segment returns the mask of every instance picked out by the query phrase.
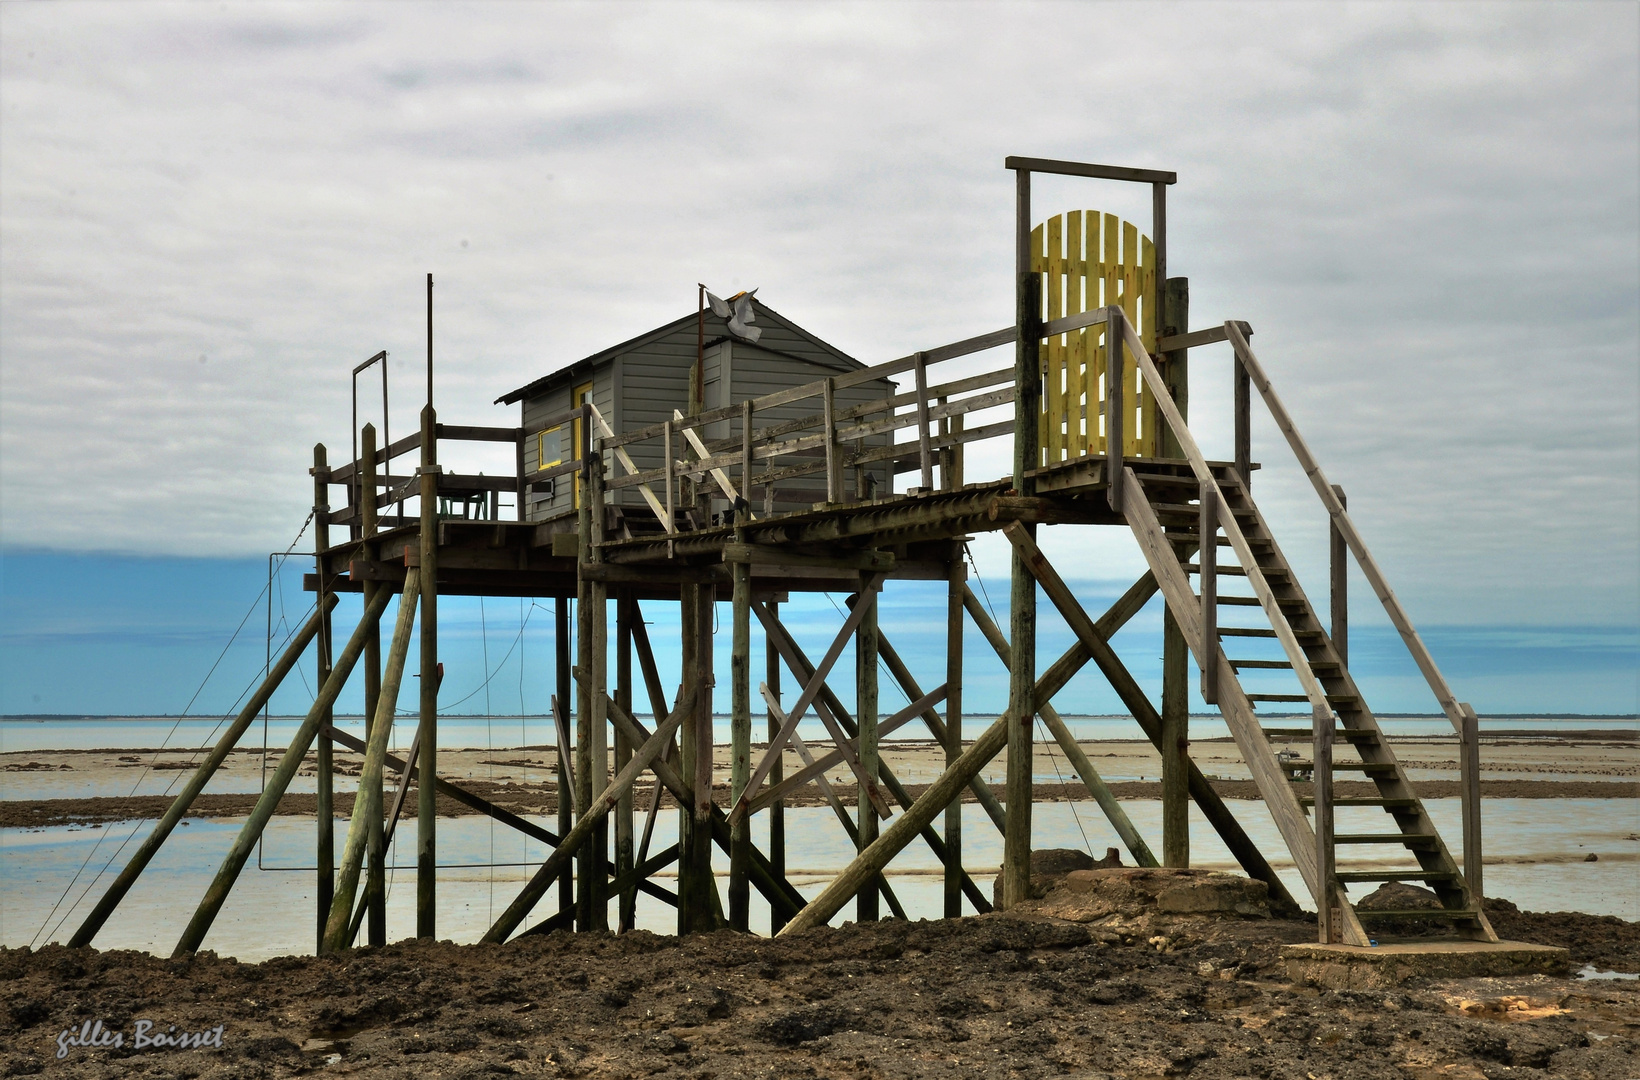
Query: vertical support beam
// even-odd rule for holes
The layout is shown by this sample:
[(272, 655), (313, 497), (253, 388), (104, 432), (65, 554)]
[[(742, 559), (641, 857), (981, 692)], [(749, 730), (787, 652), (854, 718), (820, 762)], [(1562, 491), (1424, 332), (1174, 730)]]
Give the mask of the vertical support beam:
[[(731, 723), (731, 804), (738, 802), (744, 793), (750, 776), (751, 732), (750, 610), (751, 598), (750, 562), (739, 561), (732, 564)], [(749, 888), (748, 870), (751, 829), (750, 815), (741, 815), (731, 821), (729, 900), (729, 916), (732, 929), (749, 931)], [(745, 530), (736, 528), (736, 542), (744, 542)]]
[[(590, 688), (589, 732), (590, 736), (589, 807), (604, 794), (610, 782), (608, 734), (607, 692), (608, 584), (596, 579), (589, 586), (591, 641), (586, 673)], [(583, 423), (588, 442), (586, 500), (590, 514), (589, 542), (582, 555), (594, 564), (603, 563), (606, 520), (604, 460), (600, 441), (592, 434), (590, 418)], [(594, 825), (589, 846), (587, 902), (590, 929), (608, 932), (609, 826), (607, 816)]]
[[(629, 590), (623, 590), (617, 598), (616, 684), (614, 697), (618, 706), (631, 716), (633, 695), (632, 676), (633, 620), (636, 604)], [(633, 869), (635, 854), (634, 802), (632, 787), (628, 786), (619, 792), (616, 808), (615, 879), (620, 880)], [(624, 933), (634, 927), (637, 886), (635, 879), (633, 884), (622, 891), (618, 899), (618, 930)], [(634, 748), (621, 729), (615, 731), (614, 770), (618, 776), (631, 759)]]
[[(711, 843), (709, 835), (700, 835), (694, 826), (693, 806), (679, 802), (678, 935), (711, 929), (708, 921), (703, 919), (702, 892), (699, 880), (699, 848)], [(698, 702), (703, 671), (709, 662), (702, 660), (698, 630), (702, 587), (694, 584), (680, 585), (680, 657), (684, 699)], [(681, 725), (679, 772), (684, 781), (693, 787), (697, 771), (696, 760), (699, 743), (697, 729), (701, 722), (700, 710), (693, 708)]]
[(1329, 944), (1339, 939), (1341, 930), (1334, 903), (1336, 889), (1333, 832), (1332, 748), (1335, 734), (1334, 722), (1330, 711), (1317, 709), (1313, 717), (1313, 743), (1314, 831), (1316, 840), (1317, 886), (1315, 897), (1318, 914), (1318, 935), (1320, 943)]
[[(385, 909), (385, 837), (381, 814), (367, 821), (365, 899), (368, 922), (367, 943), (373, 947), (386, 944)], [(373, 562), (379, 555), (378, 545), (372, 541), (378, 530), (376, 451), (377, 441), (375, 427), (367, 423), (361, 433), (359, 504), (365, 558)], [(380, 625), (370, 628), (364, 652), (364, 690), (367, 745), (370, 740), (381, 694), (382, 672)], [(384, 584), (367, 580), (362, 587), (366, 604)], [(378, 774), (375, 791), (368, 794), (381, 803), (381, 779)]]
[[(558, 726), (557, 785), (557, 819), (559, 836), (566, 836), (575, 823), (572, 771), (567, 750), (570, 744), (567, 717), (562, 714), (571, 700), (571, 642), (569, 597), (555, 597), (556, 703), (555, 722)], [(574, 867), (566, 864), (558, 879), (559, 911), (561, 915), (574, 909)]]
[[(857, 602), (866, 604), (867, 610), (856, 629), (856, 702), (857, 750), (863, 776), (874, 786), (880, 780), (878, 737), (878, 618), (879, 604), (862, 595)], [(878, 816), (865, 783), (859, 784), (857, 850), (863, 852), (879, 835)], [(861, 888), (857, 898), (857, 922), (877, 921), (880, 916), (877, 881), (872, 881)], [(868, 578), (866, 588), (873, 587)]]
[[(583, 417), (579, 425), (580, 444), (576, 449), (582, 463), (578, 483), (582, 492), (577, 518), (578, 553), (576, 643), (574, 672), (576, 685), (574, 769), (575, 808), (581, 813), (592, 804), (593, 764), (592, 714), (594, 693), (592, 667), (593, 628), (594, 608), (591, 579), (584, 571), (590, 557), (593, 512), (589, 489), (591, 456), (589, 450), (591, 425), (589, 417)], [(591, 881), (595, 871), (591, 864), (591, 837), (576, 854), (577, 882), (576, 930), (585, 931), (591, 928)]]
[(1161, 712), (1162, 828), (1162, 861), (1164, 866), (1185, 868), (1190, 864), (1189, 844), (1188, 667), (1190, 658), (1183, 634), (1171, 612), (1164, 612), (1163, 690)]
[[(1346, 542), (1335, 521), (1329, 521), (1330, 542), (1330, 597), (1331, 617), (1330, 638), (1341, 662), (1348, 667), (1348, 608), (1347, 595), (1349, 554)], [(1332, 490), (1338, 499), (1340, 506), (1347, 509), (1347, 501), (1343, 489), (1337, 485), (1332, 485)]]
[[(1167, 279), (1161, 300), (1161, 317), (1158, 338), (1188, 333), (1189, 286), (1187, 277)], [(1169, 393), (1178, 407), (1181, 417), (1188, 421), (1189, 409), (1189, 392), (1188, 349), (1178, 349), (1162, 355), (1161, 372)], [(1186, 456), (1176, 434), (1168, 423), (1160, 424), (1158, 449), (1161, 456), (1181, 459)], [(1160, 243), (1157, 251), (1160, 258)]]
[[(316, 847), (317, 943), (322, 946), (326, 921), (334, 892), (334, 856), (333, 747), (330, 737), (320, 735), (317, 751)], [(314, 446), (314, 511), (317, 590), (316, 597), (321, 620), (316, 651), (317, 685), (323, 686), (331, 673), (332, 663), (330, 606), (327, 602), (330, 580), (324, 554), (329, 545), (329, 520), (328, 497), (329, 475), (326, 447), (322, 443)], [(333, 723), (332, 710), (327, 706), (321, 718), (322, 731)]]
[(921, 486), (925, 492), (933, 490), (933, 459), (929, 426), (930, 416), (925, 352), (917, 352), (914, 357), (914, 365), (917, 402), (919, 447), (921, 470)]
[(1122, 513), (1123, 461), (1126, 415), (1124, 390), (1125, 386), (1124, 358), (1125, 352), (1125, 314), (1118, 305), (1110, 305), (1106, 331), (1107, 344), (1106, 405), (1106, 435), (1107, 455), (1105, 467), (1107, 478), (1107, 499), (1110, 507), (1118, 513)]
[[(1188, 676), (1190, 661), (1188, 646), (1171, 610), (1164, 607), (1163, 688), (1161, 714), (1163, 831), (1162, 855), (1164, 866), (1189, 866), (1189, 841)], [(1188, 330), (1188, 279), (1166, 279), (1166, 184), (1156, 183), (1153, 190), (1158, 317), (1155, 323), (1158, 338)], [(1188, 417), (1188, 350), (1180, 349), (1164, 355), (1162, 369), (1167, 390), (1184, 418)], [(1169, 424), (1163, 423), (1159, 435), (1157, 454), (1164, 457), (1185, 458), (1178, 435)], [(1204, 695), (1216, 666), (1204, 667)], [(1208, 578), (1203, 577), (1204, 606)]]
[[(948, 599), (947, 613), (946, 667), (945, 764), (948, 769), (960, 758), (962, 751), (962, 708), (965, 566), (961, 541), (953, 541), (947, 568)], [(944, 817), (944, 839), (947, 855), (945, 872), (943, 913), (946, 918), (957, 918), (962, 914), (962, 826), (961, 789), (946, 806)]]
[(1471, 902), (1478, 911), (1482, 906), (1484, 894), (1483, 887), (1482, 839), (1478, 716), (1470, 703), (1460, 703), (1463, 720), (1460, 742), (1462, 795), (1463, 871)]
[(1241, 478), (1244, 489), (1250, 492), (1251, 483), (1250, 422), (1251, 385), (1249, 373), (1238, 352), (1233, 364), (1234, 459), (1235, 468)]
[(1154, 275), (1155, 293), (1146, 299), (1146, 303), (1152, 305), (1150, 322), (1158, 340), (1164, 333), (1164, 327), (1167, 322), (1169, 281), (1166, 276), (1168, 230), (1165, 182), (1153, 182), (1153, 214), (1152, 237), (1154, 253)]
[(1220, 640), (1217, 628), (1217, 540), (1219, 525), (1219, 497), (1216, 485), (1203, 483), (1200, 490), (1199, 548), (1200, 586), (1204, 654), (1201, 675), (1201, 691), (1204, 702), (1217, 705)]
[(716, 596), (714, 586), (698, 586), (699, 599), (696, 608), (697, 655), (701, 666), (697, 675), (698, 693), (694, 704), (695, 724), (695, 770), (691, 782), (694, 798), (692, 831), (696, 839), (694, 854), (695, 885), (698, 892), (697, 929), (716, 930), (722, 921), (721, 903), (712, 867), (713, 839), (713, 693), (713, 627)]
[[(778, 879), (785, 879), (785, 855), (784, 800), (775, 800), (768, 808), (769, 830), (768, 857), (774, 876)], [(779, 698), (781, 665), (778, 650), (765, 627), (765, 682), (775, 699)], [(769, 784), (776, 786), (783, 780), (783, 755), (774, 761), (769, 771)], [(772, 742), (779, 734), (780, 720), (771, 707), (767, 712), (769, 738)], [(778, 933), (785, 923), (785, 918), (778, 909), (771, 912), (771, 934)], [(778, 619), (778, 600), (770, 599), (767, 604), (771, 617)]]
[(825, 429), (824, 447), (827, 489), (827, 502), (836, 504), (843, 501), (843, 476), (835, 430), (835, 379), (829, 377), (825, 380), (823, 392), (823, 421)]
[[(1011, 553), (1010, 636), (1013, 644), (1007, 724), (1006, 812), (1002, 874), (1004, 910), (1029, 897), (1032, 787), (1036, 634), (1036, 585), (1017, 547)], [(1016, 336), (1015, 375), (1016, 408), (1014, 437), (1013, 486), (1020, 496), (1034, 495), (1034, 483), (1027, 474), (1040, 466), (1039, 426), (1042, 392), (1040, 365), (1041, 276), (1032, 270), (1030, 172), (1016, 169)], [(1035, 526), (1028, 527), (1034, 539)]]
[[(420, 524), (421, 606), (420, 657), (420, 759), (418, 763), (417, 874), (417, 938), (436, 937), (436, 822), (437, 718), (439, 675), (437, 629), (438, 466), (437, 462), (436, 415), (430, 403), (422, 412), (420, 488), (421, 519)], [(431, 340), (429, 336), (428, 386), (431, 399)], [(431, 278), (429, 274), (429, 335), (431, 331)]]

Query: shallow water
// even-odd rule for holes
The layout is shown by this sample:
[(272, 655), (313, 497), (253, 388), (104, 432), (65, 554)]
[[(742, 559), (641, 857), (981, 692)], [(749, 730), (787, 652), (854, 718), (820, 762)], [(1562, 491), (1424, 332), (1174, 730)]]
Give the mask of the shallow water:
[[(196, 748), (211, 746), (227, 723), (219, 717), (141, 718), (110, 717), (83, 719), (0, 719), (0, 753), (45, 750)], [(552, 722), (544, 716), (445, 716), (439, 718), (439, 745), (441, 749), (549, 746), (555, 739)], [(1481, 734), (1532, 730), (1633, 731), (1640, 723), (1633, 717), (1588, 719), (1481, 719)], [(1143, 739), (1143, 732), (1130, 716), (1064, 716), (1067, 725), (1078, 740)], [(1378, 718), (1389, 736), (1451, 736), (1454, 730), (1443, 716)], [(284, 748), (301, 723), (302, 717), (272, 716), (264, 723), (259, 720), (240, 742), (242, 746), (262, 746), (265, 726), (267, 746)], [(1191, 716), (1189, 733), (1194, 740), (1229, 738), (1226, 722), (1216, 715)], [(972, 740), (984, 732), (995, 716), (969, 716), (963, 723), (964, 738)], [(799, 734), (807, 740), (828, 741), (825, 727), (810, 717), (799, 723)], [(730, 736), (728, 717), (714, 716), (714, 742), (727, 746)], [(362, 717), (338, 716), (338, 726), (362, 732)], [(414, 717), (402, 715), (397, 722), (407, 742)], [(881, 712), (885, 719), (903, 706), (884, 699)], [(1282, 726), (1308, 727), (1307, 715)], [(760, 737), (765, 727), (754, 718), (754, 737)]]
[[(1640, 920), (1640, 800), (1556, 800), (1486, 799), (1486, 892), (1535, 911), (1574, 910)], [(0, 941), (11, 947), (67, 938), (152, 824), (128, 822), (109, 826), (0, 830), (0, 857), (8, 870), (0, 884)], [(313, 950), (315, 930), (312, 820), (276, 817), (204, 943), (206, 948), (250, 960)], [(439, 937), (470, 942), (479, 938), (548, 852), (545, 847), (483, 817), (440, 818)], [(169, 954), (242, 820), (194, 820), (173, 835), (96, 940), (99, 946)], [(815, 897), (854, 854), (829, 807), (787, 809), (788, 875), (804, 896)], [(1037, 848), (1082, 847), (1097, 855), (1119, 842), (1093, 802), (1039, 803), (1033, 810), (1033, 843)], [(919, 840), (900, 854), (888, 878), (911, 918), (940, 916), (943, 892), (940, 864)], [(411, 935), (414, 925), (413, 823), (396, 842), (387, 900), (389, 941)], [(981, 811), (969, 805), (964, 816), (964, 864), (987, 892), (1002, 855), (1002, 839)], [(1297, 897), (1304, 898), (1303, 885), (1289, 860), (1273, 857), (1285, 850), (1262, 803), (1233, 801), (1229, 805)], [(1190, 830), (1194, 865), (1233, 870), (1228, 853), (1208, 826), (1193, 814)], [(1426, 805), (1458, 859), (1461, 811), (1457, 800), (1430, 800)], [(662, 934), (675, 930), (675, 912), (657, 899), (639, 895), (638, 925)], [(1142, 833), (1154, 840), (1160, 833), (1160, 802), (1134, 799), (1122, 805)], [(657, 822), (651, 850), (660, 851), (676, 839), (676, 813), (668, 811)], [(753, 891), (753, 929), (768, 932), (768, 908)], [(558, 910), (551, 892), (538, 909), (540, 918)], [(760, 846), (767, 841), (766, 825), (759, 820), (753, 834)], [(347, 822), (335, 822), (339, 850)], [(852, 903), (833, 922), (853, 919)], [(727, 862), (718, 852), (715, 863), (721, 875)], [(671, 875), (658, 875), (661, 884), (675, 885)]]

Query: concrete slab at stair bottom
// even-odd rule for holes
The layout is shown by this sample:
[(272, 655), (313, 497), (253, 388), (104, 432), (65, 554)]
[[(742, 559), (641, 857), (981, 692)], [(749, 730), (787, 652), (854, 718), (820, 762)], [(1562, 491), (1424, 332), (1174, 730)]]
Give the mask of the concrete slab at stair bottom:
[(1284, 946), (1282, 952), (1289, 978), (1335, 989), (1373, 990), (1393, 986), (1412, 978), (1443, 978), (1495, 977), (1535, 974), (1564, 974), (1570, 971), (1569, 952), (1563, 948), (1510, 941), (1490, 942), (1463, 940), (1385, 942), (1375, 947), (1312, 943)]

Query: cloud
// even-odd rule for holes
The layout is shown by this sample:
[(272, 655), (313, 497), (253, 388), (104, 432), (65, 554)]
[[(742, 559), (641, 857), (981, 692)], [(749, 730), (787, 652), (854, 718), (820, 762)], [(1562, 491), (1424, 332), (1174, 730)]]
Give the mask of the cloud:
[[(438, 277), (438, 400), (445, 421), (507, 423), (496, 394), (689, 309), (697, 279), (725, 288), (757, 286), (780, 311), (870, 363), (998, 327), (1011, 319), (1011, 152), (1178, 169), (1170, 200), (1171, 269), (1191, 276), (1194, 323), (1250, 319), (1260, 355), (1417, 619), (1429, 621), (1632, 623), (1640, 606), (1640, 309), (1637, 15), (1632, 5), (501, 5), (470, 7), (83, 4), (0, 8), (0, 543), (66, 549), (242, 556), (286, 547), (308, 509), (312, 444), (347, 447), (348, 370), (383, 347), (393, 355), (394, 431), (412, 428), (423, 357), (421, 275)], [(1258, 494), (1306, 580), (1320, 581), (1324, 520), (1275, 432), (1257, 426)], [(1194, 360), (1193, 415), (1208, 452), (1226, 453), (1229, 375), (1222, 349)], [(1148, 193), (1042, 178), (1037, 207), (1097, 206), (1147, 221)], [(1131, 542), (1112, 531), (1088, 542), (1109, 579), (1135, 566)]]

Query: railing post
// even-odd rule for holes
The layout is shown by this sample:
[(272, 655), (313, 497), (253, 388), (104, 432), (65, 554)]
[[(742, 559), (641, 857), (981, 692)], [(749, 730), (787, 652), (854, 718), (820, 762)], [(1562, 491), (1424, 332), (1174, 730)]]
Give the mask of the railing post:
[(1464, 721), (1460, 740), (1461, 764), (1463, 853), (1464, 875), (1473, 904), (1479, 909), (1482, 905), (1483, 896), (1482, 843), (1478, 717), (1472, 706), (1465, 702), (1459, 704)]
[(933, 458), (931, 449), (927, 375), (926, 368), (926, 353), (916, 352), (914, 359), (914, 369), (917, 400), (919, 449), (920, 456), (922, 489), (925, 493), (933, 490)]
[[(1348, 615), (1347, 592), (1348, 548), (1342, 533), (1329, 514), (1330, 553), (1330, 597), (1331, 617), (1330, 638), (1341, 662), (1348, 667)], [(1347, 501), (1343, 489), (1333, 484), (1331, 488), (1341, 507), (1347, 508)]]
[(1335, 868), (1333, 832), (1332, 750), (1335, 729), (1331, 711), (1316, 709), (1313, 719), (1313, 744), (1314, 830), (1316, 839), (1318, 936), (1321, 943), (1328, 944), (1335, 942), (1340, 930), (1334, 910)]
[(1250, 491), (1251, 485), (1250, 424), (1250, 396), (1251, 390), (1249, 374), (1239, 352), (1234, 358), (1233, 399), (1234, 421), (1234, 461), (1236, 470), (1241, 479), (1244, 490)]
[(823, 400), (824, 446), (827, 490), (826, 501), (834, 504), (843, 502), (843, 480), (835, 429), (835, 377), (829, 377), (824, 381)]
[(1125, 350), (1125, 314), (1119, 306), (1111, 305), (1108, 309), (1107, 331), (1106, 416), (1107, 459), (1105, 465), (1107, 481), (1107, 497), (1110, 507), (1118, 513), (1122, 512), (1123, 457), (1125, 424), (1123, 359)]

